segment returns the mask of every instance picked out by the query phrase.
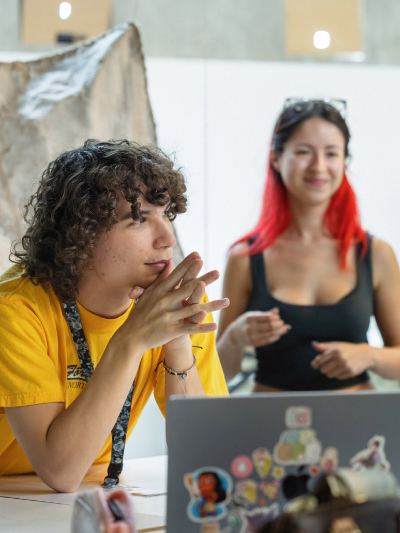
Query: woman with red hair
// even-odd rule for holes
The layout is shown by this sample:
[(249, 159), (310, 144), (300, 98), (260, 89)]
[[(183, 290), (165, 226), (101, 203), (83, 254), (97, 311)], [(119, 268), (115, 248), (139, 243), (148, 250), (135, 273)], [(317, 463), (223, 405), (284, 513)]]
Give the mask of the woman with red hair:
[[(344, 118), (335, 106), (324, 100), (299, 100), (287, 105), (278, 119), (273, 135), (261, 216), (255, 228), (236, 242), (229, 257), (224, 280), (224, 295), (232, 304), (221, 312), (217, 346), (227, 379), (239, 372), (245, 345), (252, 345), (256, 348), (258, 363), (254, 391), (358, 389), (372, 388), (367, 371), (371, 370), (388, 379), (400, 379), (400, 275), (395, 255), (388, 244), (367, 234), (361, 227), (355, 194), (346, 176), (346, 164), (350, 134)], [(368, 345), (366, 333), (373, 313), (385, 343), (385, 348), (374, 348)]]

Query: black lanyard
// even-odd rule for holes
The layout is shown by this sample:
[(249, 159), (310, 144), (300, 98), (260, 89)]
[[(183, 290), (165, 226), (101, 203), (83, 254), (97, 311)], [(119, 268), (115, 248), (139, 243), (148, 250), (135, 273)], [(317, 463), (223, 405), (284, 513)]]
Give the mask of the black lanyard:
[[(119, 484), (119, 477), (123, 468), (123, 459), (127, 432), (131, 409), (134, 386), (134, 381), (116, 422), (112, 430), (112, 443), (111, 460), (102, 487), (111, 488)], [(77, 307), (75, 301), (70, 304), (63, 303), (67, 320), (77, 352), (82, 370), (82, 375), (87, 383), (93, 372), (94, 368)]]

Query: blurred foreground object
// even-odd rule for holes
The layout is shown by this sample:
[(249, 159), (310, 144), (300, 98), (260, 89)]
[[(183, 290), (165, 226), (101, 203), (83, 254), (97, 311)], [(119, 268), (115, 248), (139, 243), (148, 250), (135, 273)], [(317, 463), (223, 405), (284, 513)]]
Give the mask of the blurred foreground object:
[(398, 533), (400, 529), (400, 500), (398, 496), (398, 486), (395, 477), (388, 471), (369, 468), (359, 471), (344, 468), (328, 474), (324, 474), (317, 479), (313, 489), (309, 494), (293, 499), (285, 506), (284, 511), (279, 517), (260, 529), (258, 533)]
[(147, 90), (147, 82), (139, 32), (133, 24), (123, 24), (96, 38), (68, 48), (63, 53), (43, 57), (32, 61), (0, 63), (0, 272), (9, 267), (8, 258), (11, 242), (16, 239), (20, 239), (24, 232), (21, 209), (27, 197), (34, 192), (41, 175), (50, 162), (64, 150), (79, 147), (88, 138), (103, 140), (127, 138), (140, 144), (156, 144), (155, 126)]
[(74, 503), (71, 525), (71, 533), (135, 533), (135, 526), (133, 504), (132, 499), (128, 492), (124, 489), (113, 489), (110, 491), (105, 491), (100, 488), (78, 495)]

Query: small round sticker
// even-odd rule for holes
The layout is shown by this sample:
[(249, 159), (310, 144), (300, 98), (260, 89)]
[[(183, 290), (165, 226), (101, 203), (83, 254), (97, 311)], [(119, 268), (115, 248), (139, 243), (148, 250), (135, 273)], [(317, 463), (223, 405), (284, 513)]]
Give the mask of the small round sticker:
[(253, 470), (253, 464), (250, 457), (243, 455), (235, 457), (231, 464), (231, 471), (234, 476), (238, 478), (244, 478), (250, 476)]

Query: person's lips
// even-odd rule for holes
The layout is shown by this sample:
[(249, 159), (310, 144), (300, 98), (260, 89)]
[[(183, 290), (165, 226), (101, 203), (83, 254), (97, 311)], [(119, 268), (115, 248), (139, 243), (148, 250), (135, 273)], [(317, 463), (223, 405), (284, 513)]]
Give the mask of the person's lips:
[(149, 262), (144, 264), (158, 271), (162, 271), (167, 265), (170, 261), (171, 260), (157, 260), (159, 261)]
[(305, 181), (308, 184), (317, 187), (321, 187), (325, 185), (328, 181), (328, 180), (320, 178), (305, 178), (304, 182)]

